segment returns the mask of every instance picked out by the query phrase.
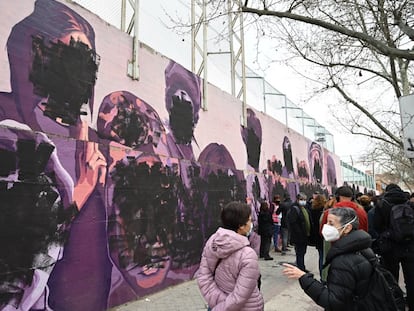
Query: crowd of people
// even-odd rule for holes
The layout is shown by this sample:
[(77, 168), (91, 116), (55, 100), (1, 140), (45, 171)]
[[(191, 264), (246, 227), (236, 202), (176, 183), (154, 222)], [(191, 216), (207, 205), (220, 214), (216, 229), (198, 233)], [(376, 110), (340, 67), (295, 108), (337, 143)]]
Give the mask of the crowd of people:
[[(260, 271), (257, 259), (272, 260), (271, 253), (276, 252), (283, 256), (288, 252), (295, 252), (296, 258), (295, 264), (284, 263), (283, 273), (286, 277), (299, 280), (299, 284), (307, 295), (326, 310), (378, 310), (378, 304), (382, 310), (414, 310), (414, 195), (404, 191), (396, 184), (389, 184), (381, 195), (376, 195), (372, 192), (364, 193), (357, 193), (350, 187), (346, 185), (337, 188), (334, 194), (328, 197), (316, 191), (309, 199), (304, 193), (299, 193), (293, 202), (288, 195), (274, 195), (272, 202), (262, 201), (257, 215), (251, 216), (254, 212), (248, 202), (233, 202), (224, 207), (221, 212), (222, 226), (210, 238), (205, 245), (199, 270), (197, 276), (199, 287), (211, 310), (264, 310), (263, 299), (260, 292)], [(401, 266), (405, 285), (404, 307), (386, 296), (390, 289), (378, 289), (379, 284), (371, 285), (378, 265), (389, 271), (397, 283), (399, 279)], [(311, 272), (306, 269), (305, 258), (308, 245), (318, 250), (318, 272)], [(370, 288), (375, 288), (377, 296), (369, 295)], [(252, 223), (252, 217), (257, 218), (257, 228)]]

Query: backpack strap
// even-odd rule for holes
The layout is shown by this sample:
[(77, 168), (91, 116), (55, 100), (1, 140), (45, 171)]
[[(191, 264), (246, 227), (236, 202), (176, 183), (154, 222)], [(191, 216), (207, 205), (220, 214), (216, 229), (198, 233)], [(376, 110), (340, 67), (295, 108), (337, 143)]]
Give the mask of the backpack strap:
[(366, 248), (356, 253), (359, 253), (367, 259), (371, 264), (374, 267), (379, 264), (379, 259), (375, 253), (370, 248)]

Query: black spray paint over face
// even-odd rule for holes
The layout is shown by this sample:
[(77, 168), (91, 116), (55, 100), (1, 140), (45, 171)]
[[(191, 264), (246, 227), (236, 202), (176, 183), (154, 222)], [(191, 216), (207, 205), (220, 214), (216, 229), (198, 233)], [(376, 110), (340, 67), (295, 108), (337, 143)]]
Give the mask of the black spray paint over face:
[[(172, 168), (163, 166), (161, 162), (157, 162), (150, 167), (146, 162), (138, 163), (133, 157), (128, 163), (120, 162), (116, 164), (115, 169), (111, 174), (115, 184), (113, 201), (119, 209), (120, 222), (112, 221), (112, 225), (122, 225), (123, 236), (112, 237), (110, 245), (112, 249), (118, 248), (120, 267), (125, 268), (137, 265), (143, 266), (156, 262), (160, 257), (165, 256), (168, 249), (173, 240), (175, 222), (176, 218), (175, 214), (177, 203), (176, 193), (177, 173)], [(151, 246), (157, 242), (163, 245), (163, 253), (151, 254)]]
[(313, 165), (314, 169), (314, 173), (313, 173), (315, 180), (319, 183), (321, 183), (322, 179), (322, 168), (319, 159), (316, 159), (315, 157)]
[(247, 144), (246, 144), (248, 152), (248, 164), (254, 168), (258, 168), (260, 157), (261, 147), (261, 143), (259, 138), (256, 134), (252, 128), (248, 128), (247, 137)]
[(44, 107), (44, 114), (55, 120), (60, 118), (63, 123), (70, 124), (75, 124), (81, 114), (86, 114), (80, 110), (82, 105), (87, 103), (91, 97), (96, 80), (96, 75), (98, 68), (97, 54), (85, 44), (72, 38), (68, 46), (60, 41), (56, 43), (50, 42), (48, 46), (42, 37), (34, 37), (32, 44), (33, 61), (29, 79), (33, 84), (35, 94), (48, 99), (43, 103)]
[(267, 166), (268, 170), (275, 174), (281, 175), (282, 173), (282, 165), (281, 161), (276, 159), (277, 160), (271, 161), (273, 160), (268, 160), (267, 163), (268, 164)]
[[(2, 166), (0, 186), (0, 232), (0, 243), (2, 250), (0, 254), (0, 305), (4, 304), (11, 300), (19, 301), (23, 294), (23, 288), (13, 287), (13, 283), (17, 282), (27, 285), (31, 284), (34, 269), (47, 268), (38, 265), (35, 258), (40, 254), (47, 254), (48, 247), (52, 244), (62, 245), (66, 237), (65, 230), (70, 219), (65, 213), (58, 192), (51, 179), (43, 173), (54, 147), (47, 143), (42, 143), (37, 146), (34, 140), (17, 140), (17, 151), (4, 150), (0, 151), (0, 161), (6, 165)], [(18, 180), (7, 176), (15, 176), (18, 172)]]
[(307, 167), (299, 166), (298, 167), (298, 176), (302, 178), (309, 178), (309, 174), (306, 168)]
[(177, 143), (182, 144), (190, 144), (193, 136), (194, 126), (193, 113), (193, 109), (192, 102), (184, 92), (181, 94), (172, 96), (172, 106), (170, 112), (170, 126), (172, 130)]
[(111, 125), (112, 130), (123, 140), (125, 145), (132, 147), (137, 147), (144, 143), (148, 135), (148, 119), (136, 109), (133, 105), (128, 103), (126, 99), (126, 100), (118, 105), (118, 113), (114, 118)]

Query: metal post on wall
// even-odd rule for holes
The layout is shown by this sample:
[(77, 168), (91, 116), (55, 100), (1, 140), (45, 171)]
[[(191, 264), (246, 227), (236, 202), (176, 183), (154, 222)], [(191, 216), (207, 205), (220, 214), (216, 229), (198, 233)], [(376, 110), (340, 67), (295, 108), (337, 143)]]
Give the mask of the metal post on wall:
[(135, 80), (139, 80), (139, 20), (139, 0), (129, 0), (129, 2), (132, 7), (133, 11), (133, 15), (130, 21), (128, 28), (125, 30), (126, 15), (126, 0), (123, 0), (121, 10), (121, 28), (129, 34), (131, 34), (133, 30), (133, 44), (132, 59), (128, 61), (128, 65), (127, 72), (128, 76)]
[(121, 23), (120, 27), (121, 31), (125, 32), (126, 24), (126, 0), (122, 0), (121, 5)]
[[(231, 61), (231, 87), (232, 95), (241, 100), (242, 104), (242, 113), (241, 120), (242, 126), (247, 126), (247, 113), (246, 76), (244, 46), (244, 30), (243, 15), (241, 10), (242, 6), (241, 0), (228, 0), (228, 17)], [(240, 89), (236, 91), (236, 81), (240, 80)], [(241, 72), (238, 72), (238, 66), (241, 67)]]
[[(208, 81), (208, 75), (207, 66), (208, 58), (207, 35), (208, 22), (206, 17), (207, 13), (206, 8), (207, 5), (206, 0), (199, 1), (195, 0), (191, 0), (191, 39), (192, 43), (191, 58), (192, 56), (191, 68), (192, 72), (200, 76), (203, 74), (203, 98), (201, 106), (202, 110), (207, 110), (207, 101), (208, 95), (207, 91)], [(198, 41), (201, 26), (202, 28), (202, 44), (200, 45)], [(200, 57), (201, 59), (199, 66), (197, 66), (197, 61)]]
[[(244, 33), (243, 18), (241, 10), (242, 5), (240, 0), (227, 0), (228, 10), (228, 23), (231, 77), (231, 94), (242, 101), (242, 111), (241, 122), (243, 126), (247, 126), (246, 97), (246, 77), (244, 47)], [(208, 22), (207, 19), (207, 0), (191, 0), (191, 16), (192, 64), (192, 71), (198, 75), (203, 74), (203, 99), (202, 108), (207, 111), (207, 82), (208, 84), (207, 67), (208, 56), (207, 35)], [(236, 91), (236, 81), (239, 80), (241, 85), (240, 89)], [(201, 58), (200, 66), (197, 66), (197, 60)], [(199, 39), (201, 28), (202, 26), (202, 38)], [(220, 52), (221, 55), (227, 52)], [(199, 41), (203, 41), (200, 46)]]

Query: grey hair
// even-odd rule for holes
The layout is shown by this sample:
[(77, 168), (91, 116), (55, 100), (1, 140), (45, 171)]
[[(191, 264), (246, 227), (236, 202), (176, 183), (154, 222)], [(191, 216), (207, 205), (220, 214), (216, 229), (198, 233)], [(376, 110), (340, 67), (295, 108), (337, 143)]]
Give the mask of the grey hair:
[(305, 195), (303, 192), (299, 192), (297, 195), (297, 199), (300, 200), (300, 199), (305, 200), (307, 199), (306, 193)]
[(333, 208), (329, 209), (329, 213), (338, 217), (340, 223), (342, 227), (346, 224), (351, 222), (352, 228), (352, 230), (357, 230), (359, 227), (359, 220), (356, 213), (354, 209), (346, 207), (342, 207), (338, 208)]

